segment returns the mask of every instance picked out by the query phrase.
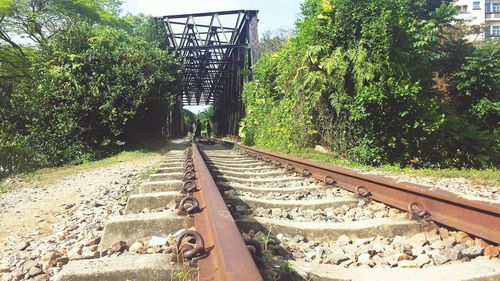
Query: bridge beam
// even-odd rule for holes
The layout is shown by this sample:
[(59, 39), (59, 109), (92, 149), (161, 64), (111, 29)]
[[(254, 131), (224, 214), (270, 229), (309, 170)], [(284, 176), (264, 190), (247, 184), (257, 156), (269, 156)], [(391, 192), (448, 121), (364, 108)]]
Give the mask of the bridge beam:
[[(182, 95), (179, 100), (183, 105), (201, 105), (210, 104), (214, 106), (214, 132), (218, 135), (238, 135), (239, 123), (244, 114), (244, 107), (241, 95), (244, 81), (252, 76), (243, 77), (243, 74), (248, 74), (255, 60), (256, 48), (258, 41), (258, 10), (234, 10), (208, 13), (186, 14), (165, 16), (158, 18), (163, 24), (167, 31), (167, 40), (169, 48), (174, 50), (184, 58), (185, 66), (183, 73), (186, 81)], [(179, 121), (182, 123), (182, 116)]]

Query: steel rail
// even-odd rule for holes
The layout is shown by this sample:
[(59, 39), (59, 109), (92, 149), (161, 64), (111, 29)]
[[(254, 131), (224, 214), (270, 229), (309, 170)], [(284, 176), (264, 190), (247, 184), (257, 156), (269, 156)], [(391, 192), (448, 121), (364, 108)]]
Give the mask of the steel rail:
[(192, 144), (193, 157), (193, 161), (195, 168), (196, 183), (200, 191), (193, 194), (198, 201), (201, 212), (196, 214), (194, 219), (196, 230), (201, 234), (204, 239), (208, 253), (207, 257), (198, 260), (199, 280), (208, 281), (208, 280), (255, 281), (263, 280), (237, 227), (232, 216), (227, 207), (195, 143)]
[(287, 156), (239, 144), (228, 142), (238, 147), (252, 155), (259, 156), (261, 159), (286, 168), (294, 170), (324, 182), (336, 185), (344, 189), (366, 196), (375, 200), (403, 210), (409, 211), (414, 208), (419, 209), (418, 212), (428, 219), (455, 229), (460, 230), (486, 240), (500, 244), (500, 204), (466, 199), (450, 192), (410, 183), (399, 183), (387, 178), (370, 175), (365, 175), (352, 170), (324, 164), (314, 161)]

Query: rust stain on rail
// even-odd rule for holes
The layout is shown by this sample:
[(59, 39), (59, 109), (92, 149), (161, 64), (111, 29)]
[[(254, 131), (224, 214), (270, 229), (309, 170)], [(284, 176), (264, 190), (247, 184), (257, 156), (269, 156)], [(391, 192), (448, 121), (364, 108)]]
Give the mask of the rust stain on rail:
[(433, 190), (425, 186), (408, 183), (398, 183), (391, 179), (370, 175), (366, 175), (347, 169), (323, 164), (315, 161), (296, 158), (266, 151), (242, 145), (236, 145), (251, 154), (271, 163), (309, 175), (314, 178), (324, 182), (333, 183), (340, 187), (356, 193), (361, 192), (375, 200), (409, 212), (409, 208), (416, 207), (427, 214), (429, 219), (442, 224), (499, 244), (500, 240), (500, 204), (469, 200), (443, 190)]
[(198, 232), (203, 236), (208, 254), (206, 258), (198, 260), (199, 278), (200, 281), (214, 280), (223, 280), (254, 281), (263, 280), (228, 209), (195, 143), (192, 148), (197, 185), (201, 190), (193, 194), (199, 202), (199, 206), (202, 211), (195, 215), (195, 226)]

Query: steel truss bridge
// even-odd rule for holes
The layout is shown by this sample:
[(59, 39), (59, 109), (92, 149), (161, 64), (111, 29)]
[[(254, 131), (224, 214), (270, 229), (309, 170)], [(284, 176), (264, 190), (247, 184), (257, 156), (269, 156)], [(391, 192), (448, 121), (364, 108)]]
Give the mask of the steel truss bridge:
[[(240, 121), (244, 113), (244, 108), (241, 96), (244, 80), (248, 79), (251, 67), (255, 58), (255, 47), (258, 42), (258, 10), (235, 10), (229, 11), (164, 16), (159, 18), (166, 30), (166, 41), (169, 48), (175, 51), (184, 58), (184, 66), (183, 71), (185, 82), (185, 86), (182, 94), (179, 98), (179, 109), (184, 105), (213, 105), (215, 117), (214, 124), (214, 130), (217, 135), (237, 135)], [(182, 113), (178, 122), (182, 124)], [(180, 116), (174, 116), (175, 120)]]

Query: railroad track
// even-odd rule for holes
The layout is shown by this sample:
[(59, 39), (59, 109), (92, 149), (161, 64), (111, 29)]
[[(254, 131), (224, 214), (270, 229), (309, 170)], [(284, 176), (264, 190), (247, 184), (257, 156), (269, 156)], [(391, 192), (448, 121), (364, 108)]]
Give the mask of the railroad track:
[[(303, 278), (314, 276), (321, 280), (345, 279), (378, 280), (414, 278), (417, 273), (419, 280), (431, 280), (447, 276), (451, 279), (458, 271), (461, 275), (457, 280), (478, 278), (473, 272), (479, 268), (484, 269), (483, 275), (498, 279), (499, 262), (495, 259), (491, 260), (481, 255), (496, 251), (500, 236), (500, 205), (466, 200), (453, 194), (441, 191), (432, 191), (425, 187), (409, 184), (400, 184), (384, 178), (362, 175), (355, 172), (305, 160), (291, 158), (241, 145), (236, 146), (241, 153), (220, 146), (201, 146), (218, 185), (224, 188), (226, 201), (230, 204), (236, 222), (247, 238), (255, 238), (270, 249), (267, 261), (271, 267), (267, 275), (283, 274), (282, 270), (272, 270), (272, 266), (284, 267), (299, 274)], [(462, 232), (450, 229), (459, 229), (476, 234), (474, 238)], [(470, 248), (477, 250), (471, 256)], [(488, 273), (491, 268), (497, 269)]]
[(436, 280), (446, 278), (450, 280), (500, 280), (500, 265), (498, 253), (500, 211), (498, 204), (468, 201), (448, 193), (431, 191), (419, 186), (394, 183), (386, 179), (360, 175), (350, 171), (258, 150), (240, 145), (236, 151), (225, 143), (193, 145), (185, 150), (171, 151), (157, 173), (141, 186), (140, 191), (129, 198), (124, 215), (109, 220), (99, 245), (102, 257), (92, 260), (72, 261), (57, 275), (57, 280), (330, 280)]

